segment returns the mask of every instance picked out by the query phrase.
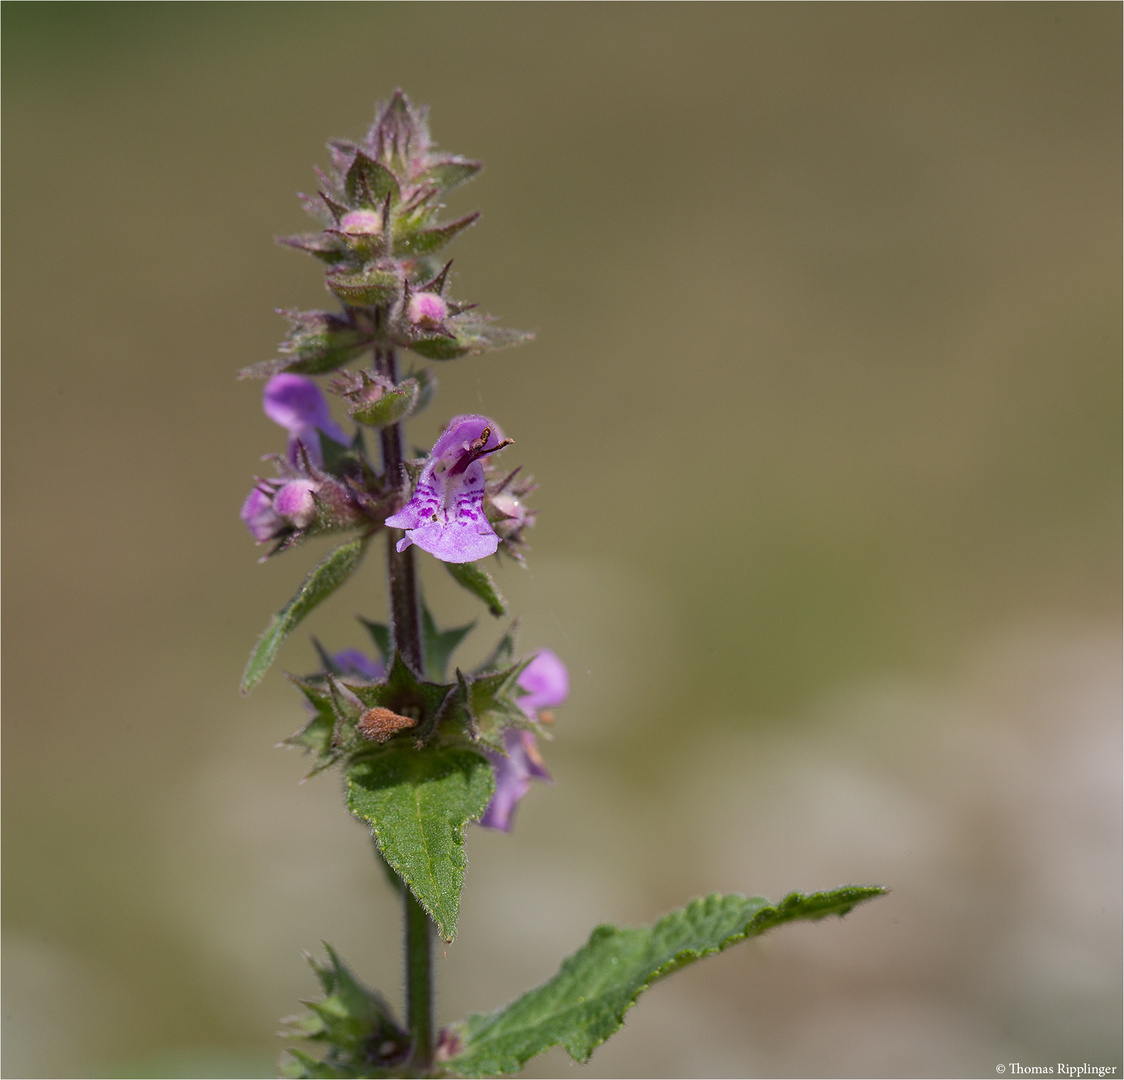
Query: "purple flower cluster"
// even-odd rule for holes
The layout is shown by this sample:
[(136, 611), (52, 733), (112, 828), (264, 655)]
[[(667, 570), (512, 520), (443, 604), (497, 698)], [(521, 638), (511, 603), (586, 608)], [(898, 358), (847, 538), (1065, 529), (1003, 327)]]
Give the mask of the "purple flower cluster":
[[(534, 515), (521, 500), (534, 484), (513, 485), (514, 473), (489, 489), (485, 459), (511, 443), (491, 418), (470, 414), (454, 417), (427, 457), (411, 499), (397, 512), (375, 523), (405, 530), (405, 537), (396, 544), (399, 552), (414, 544), (445, 562), (473, 562), (494, 554), (502, 543), (518, 559), (523, 529), (533, 523)], [(323, 472), (323, 436), (342, 446), (351, 441), (333, 419), (321, 391), (312, 379), (284, 372), (271, 378), (264, 389), (262, 406), (267, 416), (289, 432), (285, 458), (273, 454), (280, 476), (258, 480), (242, 505), (241, 519), (259, 544), (308, 530), (326, 508), (335, 524), (359, 524), (364, 503), (377, 504), (381, 493), (372, 491), (366, 501), (356, 489)], [(422, 317), (440, 317), (436, 296), (417, 294)]]
[(332, 419), (327, 405), (317, 385), (310, 379), (290, 374), (279, 374), (270, 379), (263, 392), (263, 410), (269, 418), (287, 430), (289, 437), (285, 462), (280, 464), (281, 477), (259, 481), (244, 502), (240, 516), (258, 543), (268, 542), (292, 530), (306, 529), (317, 515), (316, 495), (320, 484), (305, 472), (323, 464), (321, 432), (336, 442), (347, 443), (347, 436)]
[(289, 437), (285, 456), (271, 455), (280, 475), (269, 479), (260, 478), (243, 503), (240, 516), (257, 542), (262, 543), (301, 534), (315, 524), (322, 515), (330, 526), (357, 524), (362, 518), (363, 504), (367, 501), (356, 487), (323, 471), (324, 456), (322, 436), (342, 445), (349, 444), (349, 437), (332, 419), (327, 403), (316, 383), (302, 376), (284, 373), (271, 377), (263, 392), (263, 410), (269, 418), (287, 430)]

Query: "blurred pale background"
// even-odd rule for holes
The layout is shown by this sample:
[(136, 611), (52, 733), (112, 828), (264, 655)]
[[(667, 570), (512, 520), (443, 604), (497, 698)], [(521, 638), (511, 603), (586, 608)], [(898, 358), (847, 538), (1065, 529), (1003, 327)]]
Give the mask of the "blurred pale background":
[[(276, 1022), (315, 986), (299, 952), (330, 939), (366, 979), (397, 994), (399, 914), (330, 775), (298, 788), (304, 761), (271, 746), (300, 723), (301, 706), (276, 672), (249, 700), (235, 691), (248, 647), (321, 549), (303, 549), (263, 566), (236, 514), (261, 455), (283, 444), (236, 368), (271, 355), (285, 327), (271, 309), (324, 303), (319, 265), (270, 241), (306, 225), (293, 193), (312, 189), (327, 137), (360, 135), (395, 85), (429, 105), (438, 143), (488, 165), (450, 209), (483, 208), (483, 223), (455, 243), (456, 293), (539, 335), (525, 349), (442, 367), (439, 403), (410, 432), (423, 445), (455, 411), (495, 415), (541, 484), (530, 571), (501, 570), (530, 647), (551, 645), (570, 663), (575, 687), (546, 754), (557, 783), (531, 792), (509, 837), (471, 830), (461, 935), (439, 961), (441, 1021), (499, 1003), (548, 975), (599, 920), (638, 923), (712, 889), (766, 894), (876, 880), (895, 891), (844, 921), (786, 929), (659, 984), (585, 1070), (553, 1051), (531, 1075), (995, 1075), (996, 1062), (1120, 1064), (1120, 5), (78, 5), (5, 4), (3, 11), (5, 592), (4, 1073), (9, 1076), (269, 1076), (277, 1056)], [(333, 649), (363, 643), (352, 615), (383, 613), (378, 559), (316, 616), (309, 627)], [(429, 598), (449, 623), (475, 609), (427, 565)], [(314, 666), (303, 631), (281, 654), (285, 669)], [(469, 653), (483, 651), (498, 629), (485, 615)]]

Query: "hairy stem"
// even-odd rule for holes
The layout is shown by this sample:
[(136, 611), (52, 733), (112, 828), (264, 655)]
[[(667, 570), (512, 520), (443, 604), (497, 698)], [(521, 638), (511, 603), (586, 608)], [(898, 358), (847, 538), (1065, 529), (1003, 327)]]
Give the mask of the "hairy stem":
[[(418, 595), (413, 547), (398, 553), (396, 543), (404, 534), (399, 530), (390, 529), (388, 533), (388, 560), (391, 626), (395, 645), (403, 657), (420, 675), (424, 675), (423, 666)], [(400, 423), (395, 423), (381, 429), (380, 433), (385, 473), (392, 482), (399, 483), (403, 481), (403, 438)], [(377, 349), (375, 355), (376, 371), (397, 383), (397, 364), (393, 349)]]
[[(433, 1059), (433, 981), (431, 920), (405, 884), (402, 891), (405, 905), (405, 953), (407, 1022), (412, 1042), (410, 1065), (413, 1075), (424, 1076), (431, 1072)], [(396, 543), (404, 534), (392, 528), (388, 533), (388, 567), (391, 634), (395, 649), (419, 675), (424, 675), (419, 604), (413, 546), (398, 553)], [(382, 428), (380, 433), (385, 474), (393, 483), (403, 482), (403, 438), (400, 424), (396, 423)], [(397, 362), (393, 349), (375, 349), (375, 365), (377, 373), (397, 383)]]
[(428, 1076), (433, 1068), (433, 1005), (432, 923), (428, 915), (409, 889), (404, 888), (405, 906), (406, 980), (407, 1017), (412, 1043), (410, 1065), (414, 1076)]

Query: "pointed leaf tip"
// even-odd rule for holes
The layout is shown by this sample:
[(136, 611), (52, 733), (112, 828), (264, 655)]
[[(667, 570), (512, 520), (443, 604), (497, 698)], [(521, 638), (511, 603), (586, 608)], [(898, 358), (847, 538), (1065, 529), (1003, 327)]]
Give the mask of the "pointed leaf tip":
[(408, 744), (388, 744), (384, 749), (358, 760), (347, 771), (348, 807), (369, 825), (384, 859), (403, 880), (435, 923), (444, 941), (452, 941), (456, 933), (460, 895), (467, 861), (464, 850), (464, 832), (467, 822), (481, 818), (495, 789), (492, 768), (485, 758), (474, 751), (457, 747), (429, 747), (420, 750)]
[(500, 617), (507, 613), (507, 604), (497, 588), (491, 576), (476, 563), (446, 563), (442, 563), (451, 576), (463, 587), (483, 601), (493, 616)]
[(786, 922), (842, 914), (862, 902), (887, 891), (878, 886), (852, 886), (806, 896), (795, 892), (776, 905), (763, 898), (715, 894), (697, 899), (662, 918), (650, 927), (625, 928), (603, 925), (593, 931), (587, 944), (564, 961), (557, 976), (494, 1013), (474, 1015), (450, 1030), (447, 1043), (455, 1049), (442, 1063), (446, 1069), (469, 1077), (517, 1072), (530, 1058), (556, 1045), (563, 1045), (575, 1061), (586, 1063), (595, 1048), (622, 1027), (624, 1014), (650, 984), (684, 966)]

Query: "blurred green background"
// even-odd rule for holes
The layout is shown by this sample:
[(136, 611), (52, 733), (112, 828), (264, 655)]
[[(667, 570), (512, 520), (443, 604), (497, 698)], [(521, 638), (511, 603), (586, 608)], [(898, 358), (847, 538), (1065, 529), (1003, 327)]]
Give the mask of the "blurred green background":
[[(843, 921), (783, 930), (659, 984), (583, 1070), (547, 1054), (529, 1075), (993, 1075), (996, 1062), (1121, 1064), (1120, 649), (1120, 5), (889, 5), (3, 4), (5, 585), (4, 1074), (10, 1076), (267, 1076), (275, 1066), (277, 1021), (315, 988), (299, 952), (329, 939), (367, 980), (397, 994), (399, 914), (331, 775), (297, 787), (305, 762), (271, 746), (299, 725), (302, 707), (276, 672), (247, 700), (235, 690), (248, 647), (318, 554), (314, 545), (260, 566), (237, 512), (262, 455), (283, 445), (237, 368), (270, 355), (285, 326), (271, 309), (325, 304), (319, 265), (270, 241), (307, 223), (293, 193), (312, 190), (328, 136), (360, 136), (396, 85), (429, 106), (436, 141), (488, 166), (449, 210), (484, 209), (484, 221), (454, 244), (455, 293), (538, 335), (529, 347), (441, 367), (438, 404), (410, 429), (422, 446), (458, 411), (494, 415), (541, 484), (530, 568), (499, 571), (530, 648), (551, 645), (570, 665), (575, 687), (545, 754), (557, 782), (530, 794), (509, 837), (472, 829), (460, 938), (440, 956), (440, 1021), (495, 1006), (551, 972), (597, 921), (640, 922), (712, 889), (767, 894), (877, 880), (895, 892)], [(363, 644), (354, 613), (384, 613), (378, 560), (309, 622), (332, 649)], [(423, 568), (431, 605), (450, 623), (476, 613), (431, 561)], [(280, 658), (298, 673), (316, 665), (303, 631)], [(469, 652), (483, 653), (499, 629), (485, 614)]]

